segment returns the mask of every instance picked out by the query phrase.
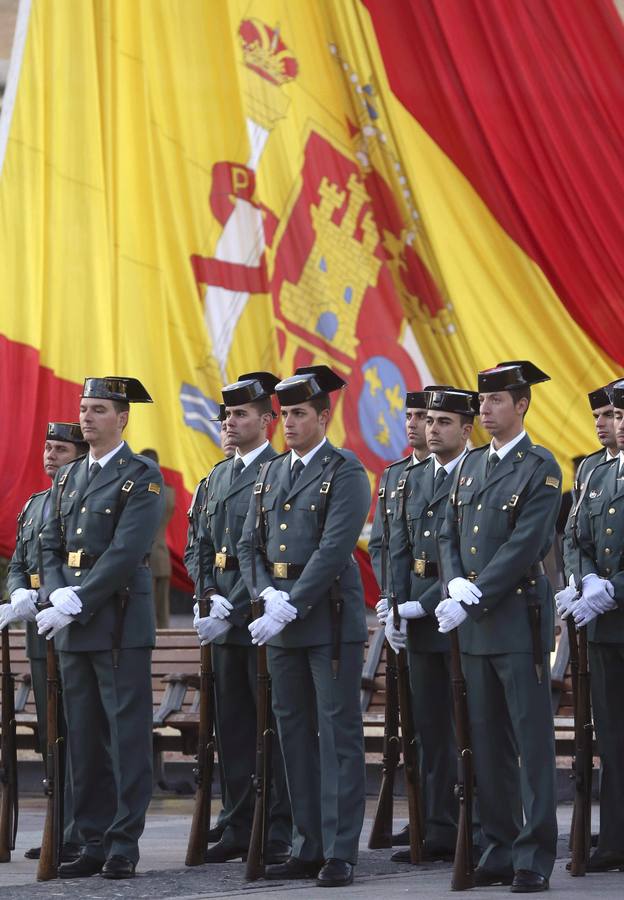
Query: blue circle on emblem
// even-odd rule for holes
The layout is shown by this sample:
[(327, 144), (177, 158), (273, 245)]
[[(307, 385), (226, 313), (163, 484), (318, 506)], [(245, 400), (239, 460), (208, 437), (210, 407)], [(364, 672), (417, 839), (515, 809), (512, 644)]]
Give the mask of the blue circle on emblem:
[(382, 459), (391, 461), (400, 457), (407, 443), (405, 428), (405, 382), (399, 367), (384, 356), (375, 356), (366, 361), (362, 368), (363, 386), (358, 403), (358, 415), (361, 435), (369, 449)]

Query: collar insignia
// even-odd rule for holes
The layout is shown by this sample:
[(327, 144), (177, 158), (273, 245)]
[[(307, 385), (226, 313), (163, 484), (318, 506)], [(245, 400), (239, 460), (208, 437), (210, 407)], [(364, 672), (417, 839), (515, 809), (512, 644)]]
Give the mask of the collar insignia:
[(471, 485), (473, 481), (473, 477), (471, 476), (469, 476), (466, 480), (466, 485), (469, 486)]

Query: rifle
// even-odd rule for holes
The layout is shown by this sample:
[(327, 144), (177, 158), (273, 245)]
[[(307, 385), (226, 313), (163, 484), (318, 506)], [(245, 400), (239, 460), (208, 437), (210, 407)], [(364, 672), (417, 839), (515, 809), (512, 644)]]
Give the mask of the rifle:
[[(245, 872), (245, 880), (253, 881), (264, 876), (266, 848), (268, 838), (272, 768), (272, 746), (274, 735), (271, 696), (271, 679), (268, 671), (266, 646), (257, 646), (257, 718), (256, 741), (256, 761), (253, 782), (255, 797), (253, 820)], [(257, 592), (256, 549), (256, 528), (253, 529), (251, 540), (251, 574), (252, 580), (251, 603), (253, 620), (258, 619), (263, 614), (264, 604)]]
[[(394, 784), (400, 756), (399, 733), (399, 704), (397, 655), (386, 640), (385, 701), (385, 710), (382, 767), (382, 778), (378, 800), (368, 844), (369, 849), (392, 848), (393, 804)], [(387, 584), (387, 561), (388, 539), (386, 519), (382, 535), (381, 558), (381, 589), (380, 598), (388, 601)]]
[[(65, 756), (61, 722), (62, 709), (61, 702), (61, 685), (57, 665), (53, 639), (46, 641), (47, 704), (46, 709), (47, 734), (44, 788), (47, 799), (46, 813), (37, 876), (37, 881), (47, 881), (58, 877), (58, 868), (60, 864), (63, 841), (64, 807)], [(38, 548), (40, 585), (43, 586), (44, 574), (41, 543), (39, 538)], [(51, 603), (38, 604), (39, 609), (50, 607)]]
[(14, 848), (18, 822), (18, 794), (16, 725), (14, 699), (14, 677), (11, 672), (10, 657), (9, 630), (6, 626), (2, 631), (1, 642), (2, 646), (1, 655), (2, 660), (1, 687), (2, 710), (1, 715), (2, 739), (0, 755), (0, 862), (10, 862), (11, 852)]
[[(474, 887), (474, 870), (472, 852), (473, 840), (472, 831), (473, 783), (473, 769), (466, 682), (463, 674), (458, 634), (456, 628), (449, 632), (451, 656), (451, 678), (454, 718), (458, 761), (455, 793), (459, 803), (459, 813), (457, 837), (451, 884), (451, 889), (455, 891), (467, 890)], [(441, 595), (443, 600), (448, 598), (448, 587), (444, 576), (438, 539), (436, 535), (436, 543)]]
[[(186, 867), (204, 864), (210, 826), (210, 820), (215, 749), (214, 734), (214, 676), (212, 664), (211, 645), (208, 643), (200, 647), (200, 692), (197, 767), (193, 770), (197, 785), (194, 808), (185, 861)], [(199, 595), (197, 599), (201, 618), (206, 617), (209, 613), (208, 597), (204, 597), (204, 575), (202, 551), (202, 540), (200, 536), (198, 561), (199, 569)]]
[[(400, 721), (408, 807), (410, 861), (413, 865), (422, 863), (423, 828), (421, 818), (421, 801), (419, 760), (412, 711), (407, 652), (403, 649), (396, 655)], [(395, 630), (400, 630), (400, 618), (396, 594), (392, 591), (390, 597)]]
[[(591, 848), (591, 804), (593, 761), (593, 732), (590, 689), (590, 675), (588, 665), (587, 630), (585, 625), (578, 629), (576, 688), (574, 692), (574, 771), (575, 791), (570, 842), (572, 852), (570, 870), (572, 876), (585, 876)], [(582, 597), (582, 549), (578, 519), (578, 512), (590, 480), (590, 476), (573, 512), (573, 536), (575, 545), (578, 551), (578, 573), (577, 600)]]

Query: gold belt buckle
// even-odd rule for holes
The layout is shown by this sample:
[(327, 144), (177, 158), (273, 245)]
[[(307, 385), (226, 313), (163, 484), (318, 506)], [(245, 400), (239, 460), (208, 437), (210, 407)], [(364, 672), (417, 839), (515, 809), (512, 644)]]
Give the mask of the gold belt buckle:
[(80, 568), (81, 566), (82, 549), (77, 551), (73, 551), (68, 553), (68, 566), (74, 568)]
[(277, 562), (273, 564), (273, 574), (275, 578), (282, 579), (288, 579), (288, 563), (282, 562)]
[(424, 577), (426, 569), (426, 559), (414, 559), (413, 569), (416, 575), (420, 577)]
[(40, 577), (38, 573), (33, 573), (35, 574), (30, 574), (30, 588), (38, 590), (41, 586)]
[(215, 566), (221, 570), (225, 570), (227, 562), (227, 554), (223, 552), (217, 552), (215, 556)]

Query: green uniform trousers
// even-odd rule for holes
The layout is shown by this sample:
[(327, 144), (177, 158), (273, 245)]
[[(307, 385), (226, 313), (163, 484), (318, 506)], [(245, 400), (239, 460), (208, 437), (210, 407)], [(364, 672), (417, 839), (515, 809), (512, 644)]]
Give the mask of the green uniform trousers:
[(294, 648), (268, 646), (268, 661), (273, 683), (273, 706), (282, 748), (293, 819), (292, 857), (307, 861), (335, 858), (356, 864), (359, 838), (364, 820), (366, 783), (362, 716), (360, 708), (360, 689), (364, 644), (359, 642), (341, 644), (337, 678), (333, 679), (331, 662), (332, 650), (330, 645)]
[[(32, 683), (36, 708), (40, 746), (40, 751), (43, 756), (44, 768), (47, 760), (47, 663), (45, 659), (35, 658), (30, 660)], [(64, 714), (61, 723), (61, 734), (65, 742), (65, 768), (64, 791), (64, 844), (81, 845), (81, 839), (75, 823), (73, 812), (73, 793), (69, 746), (67, 740), (67, 731)]]
[[(252, 646), (212, 643), (212, 659), (215, 678), (216, 718), (219, 724), (217, 735), (219, 757), (222, 761), (226, 795), (229, 800), (223, 842), (243, 847), (249, 843), (255, 799), (252, 780), (256, 767), (257, 649)], [(292, 824), (289, 799), (280, 747), (276, 739), (272, 755), (273, 777), (268, 840), (291, 846)]]
[(409, 651), (408, 658), (411, 697), (415, 733), (420, 753), (420, 768), (425, 827), (424, 838), (428, 845), (455, 851), (457, 832), (458, 804), (454, 794), (457, 777), (457, 753), (453, 724), (449, 653), (430, 653)]
[(599, 850), (624, 853), (624, 717), (622, 713), (622, 686), (624, 682), (624, 647), (620, 644), (595, 643), (591, 642), (587, 645), (591, 679), (591, 696), (598, 751), (601, 759)]
[(139, 857), (138, 840), (144, 829), (145, 816), (152, 794), (152, 728), (151, 647), (121, 649), (118, 668), (114, 668), (111, 651), (89, 652), (59, 652), (64, 689), (64, 699), (73, 775), (75, 821), (83, 839), (84, 853), (102, 861), (112, 855), (121, 855), (136, 863)]
[(542, 684), (537, 681), (532, 654), (519, 652), (496, 655), (478, 655), (462, 654), (462, 663), (467, 685), (467, 696), (480, 817), (485, 849), (479, 864), (487, 870), (526, 869), (550, 878), (555, 861), (557, 845), (555, 748), (551, 701), (549, 660), (545, 657)]

